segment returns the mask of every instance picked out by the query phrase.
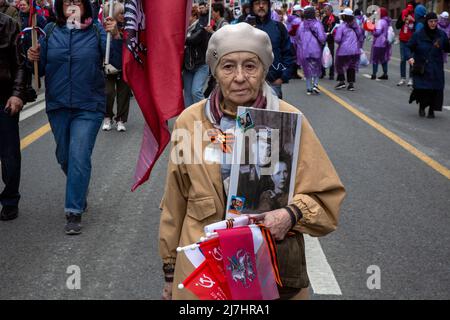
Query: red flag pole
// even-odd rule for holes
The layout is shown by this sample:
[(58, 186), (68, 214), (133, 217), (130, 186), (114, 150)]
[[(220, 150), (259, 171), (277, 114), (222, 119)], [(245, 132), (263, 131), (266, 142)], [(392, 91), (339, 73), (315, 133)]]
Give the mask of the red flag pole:
[[(38, 39), (37, 36), (37, 29), (36, 31), (37, 23), (37, 13), (35, 12), (32, 17), (32, 48), (35, 49), (37, 48)], [(38, 62), (36, 61), (34, 61), (34, 75), (35, 89), (37, 93), (39, 90), (39, 85)]]

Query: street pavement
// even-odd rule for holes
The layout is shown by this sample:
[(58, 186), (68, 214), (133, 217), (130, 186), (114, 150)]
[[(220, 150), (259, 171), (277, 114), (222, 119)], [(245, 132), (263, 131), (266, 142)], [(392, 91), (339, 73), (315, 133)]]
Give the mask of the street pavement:
[[(355, 92), (333, 90), (336, 81), (321, 80), (322, 94), (318, 96), (307, 96), (304, 80), (293, 80), (284, 87), (285, 100), (297, 106), (309, 120), (341, 177), (348, 194), (342, 207), (339, 228), (333, 233), (318, 240), (309, 238), (308, 254), (321, 256), (308, 265), (312, 280), (311, 299), (450, 299), (450, 176), (444, 176), (450, 172), (450, 108), (436, 114), (436, 119), (418, 118), (418, 106), (408, 104), (410, 88), (396, 86), (399, 76), (398, 46), (396, 46), (387, 81), (372, 81), (364, 75), (371, 73), (371, 67), (361, 69), (358, 75)], [(64, 205), (65, 179), (54, 157), (55, 145), (51, 132), (36, 136), (35, 131), (47, 124), (45, 112), (41, 110), (20, 122), (21, 138), (33, 136), (32, 142), (22, 152), (22, 169), (20, 215), (16, 221), (0, 223), (0, 299), (159, 299), (163, 283), (163, 277), (158, 250), (159, 203), (163, 193), (168, 156), (167, 150), (156, 165), (148, 182), (132, 194), (130, 190), (143, 129), (143, 119), (136, 103), (133, 99), (126, 133), (100, 131), (93, 156), (93, 169), (88, 202), (88, 211), (83, 218), (83, 234), (76, 237), (66, 236), (63, 231), (65, 220), (63, 209)], [(80, 289), (70, 289), (71, 266), (79, 267), (81, 276)], [(445, 106), (450, 106), (450, 69), (446, 74)], [(330, 272), (321, 276), (319, 271), (325, 268)], [(41, 103), (26, 109), (41, 108)]]

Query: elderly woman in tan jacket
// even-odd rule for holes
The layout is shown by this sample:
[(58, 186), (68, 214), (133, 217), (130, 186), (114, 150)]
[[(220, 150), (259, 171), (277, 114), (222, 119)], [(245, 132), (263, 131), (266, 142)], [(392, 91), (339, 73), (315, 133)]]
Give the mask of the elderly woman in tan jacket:
[[(207, 62), (218, 84), (209, 98), (193, 105), (185, 110), (176, 121), (173, 129), (171, 150), (164, 196), (161, 203), (160, 238), (160, 251), (165, 277), (162, 299), (198, 299), (187, 290), (181, 290), (176, 287), (195, 269), (183, 253), (177, 254), (176, 248), (197, 242), (203, 234), (203, 229), (206, 225), (225, 219), (227, 185), (224, 181), (229, 168), (227, 164), (208, 161), (205, 151), (211, 142), (204, 138), (209, 130), (214, 129), (224, 132), (234, 127), (238, 105), (242, 106), (296, 113), (300, 111), (277, 97), (265, 81), (266, 74), (273, 61), (271, 41), (266, 33), (245, 23), (223, 27), (211, 37), (207, 53)], [(337, 226), (340, 206), (345, 196), (345, 190), (330, 160), (306, 118), (302, 117), (301, 137), (296, 174), (294, 195), (291, 204), (265, 213), (263, 223), (271, 232), (277, 242), (279, 269), (283, 287), (279, 289), (281, 299), (299, 299), (308, 297), (309, 280), (307, 275), (303, 234), (319, 237), (334, 231)], [(200, 142), (195, 136), (200, 134)]]

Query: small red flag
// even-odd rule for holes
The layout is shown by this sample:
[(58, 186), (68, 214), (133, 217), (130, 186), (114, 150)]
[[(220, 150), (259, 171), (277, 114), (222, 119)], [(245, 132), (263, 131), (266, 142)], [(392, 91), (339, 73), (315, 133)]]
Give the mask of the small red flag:
[(193, 293), (201, 300), (229, 300), (230, 298), (226, 294), (215, 275), (208, 264), (206, 260), (188, 276), (183, 283), (184, 287), (191, 291)]

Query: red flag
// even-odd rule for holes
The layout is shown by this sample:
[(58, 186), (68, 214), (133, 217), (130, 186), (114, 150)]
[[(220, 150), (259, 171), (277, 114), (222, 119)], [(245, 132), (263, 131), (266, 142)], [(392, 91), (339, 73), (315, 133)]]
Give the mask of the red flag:
[(220, 245), (223, 255), (223, 260), (228, 284), (233, 300), (262, 300), (263, 298), (258, 277), (255, 252), (252, 231), (248, 226), (222, 230), (217, 230), (219, 237)]
[(228, 297), (232, 297), (231, 296), (225, 275), (225, 272), (223, 264), (223, 255), (220, 247), (219, 238), (213, 238), (213, 239), (200, 243), (200, 249), (205, 257), (209, 267), (211, 268), (211, 270), (215, 275), (218, 281), (220, 282), (221, 286)]
[(184, 287), (186, 288), (196, 295), (200, 300), (229, 300), (229, 298), (224, 291), (221, 286), (214, 273), (209, 266), (206, 260), (187, 277), (183, 283)]
[(156, 161), (162, 153), (170, 140), (170, 134), (167, 124), (168, 120), (178, 115), (184, 110), (181, 73), (187, 22), (187, 13), (190, 13), (191, 0), (156, 1), (126, 0), (125, 5), (125, 16), (126, 46), (123, 53), (123, 66), (124, 78), (130, 86), (140, 107), (146, 122), (141, 148), (135, 172), (133, 191), (148, 179), (151, 171)]

